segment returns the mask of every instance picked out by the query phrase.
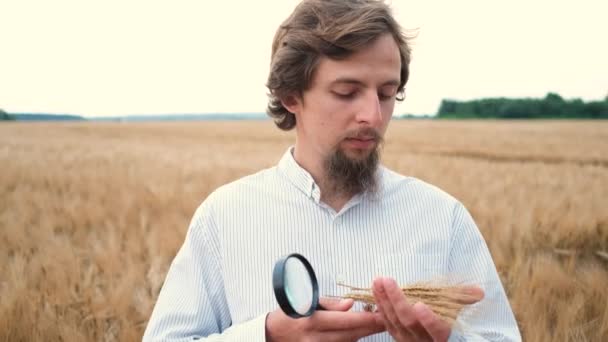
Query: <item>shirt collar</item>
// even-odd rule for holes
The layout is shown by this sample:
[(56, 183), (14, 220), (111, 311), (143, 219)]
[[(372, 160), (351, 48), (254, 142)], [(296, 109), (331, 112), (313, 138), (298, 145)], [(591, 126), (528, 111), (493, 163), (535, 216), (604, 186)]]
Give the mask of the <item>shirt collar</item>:
[(291, 146), (284, 154), (279, 163), (278, 168), (296, 188), (303, 192), (307, 196), (313, 198), (318, 204), (320, 200), (320, 190), (310, 173), (300, 166), (295, 160), (293, 156), (293, 146)]
[[(315, 202), (319, 204), (321, 195), (320, 189), (309, 172), (300, 166), (293, 157), (294, 146), (290, 146), (279, 162), (278, 167), (279, 171), (282, 172), (293, 185), (307, 196), (315, 200)], [(383, 192), (385, 185), (385, 168), (380, 165), (378, 169), (379, 193)], [(348, 208), (357, 204), (365, 197), (367, 197), (367, 194), (357, 194), (344, 207)]]

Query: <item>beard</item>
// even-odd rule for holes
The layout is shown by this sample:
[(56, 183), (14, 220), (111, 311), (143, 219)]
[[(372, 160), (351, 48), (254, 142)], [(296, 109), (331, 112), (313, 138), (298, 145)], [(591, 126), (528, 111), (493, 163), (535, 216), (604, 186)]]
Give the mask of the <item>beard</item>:
[(347, 138), (365, 137), (373, 137), (376, 143), (372, 150), (363, 155), (364, 151), (357, 151), (357, 157), (349, 157), (342, 148), (338, 144), (330, 155), (324, 160), (324, 167), (329, 188), (333, 195), (344, 196), (351, 196), (364, 192), (372, 194), (376, 194), (378, 189), (377, 171), (380, 158), (380, 151), (383, 141), (382, 137), (374, 130), (370, 128), (358, 131), (348, 135)]

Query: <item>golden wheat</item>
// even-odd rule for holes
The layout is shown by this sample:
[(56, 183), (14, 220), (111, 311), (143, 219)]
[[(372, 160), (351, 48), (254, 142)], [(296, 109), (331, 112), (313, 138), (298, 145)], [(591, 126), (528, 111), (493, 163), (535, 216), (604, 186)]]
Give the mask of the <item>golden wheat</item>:
[[(476, 290), (471, 286), (459, 286), (437, 285), (421, 283), (402, 286), (401, 290), (405, 296), (407, 301), (412, 305), (421, 302), (427, 306), (442, 319), (452, 326), (456, 323), (458, 315), (465, 306), (476, 303), (483, 298), (483, 292)], [(365, 311), (373, 311), (376, 305), (376, 301), (371, 288), (363, 288), (353, 286), (338, 282), (338, 286), (345, 287), (351, 291), (341, 296), (341, 298), (351, 299), (365, 304)]]
[[(293, 134), (279, 131), (269, 122), (204, 122), (196, 123), (9, 123), (0, 125), (0, 341), (27, 341), (140, 340), (170, 263), (181, 244), (190, 218), (199, 203), (216, 187), (276, 163), (293, 138)], [(489, 247), (526, 341), (608, 341), (608, 262), (604, 257), (608, 251), (608, 121), (509, 121), (394, 121), (388, 132), (382, 161), (393, 170), (431, 182), (460, 199), (473, 215)]]

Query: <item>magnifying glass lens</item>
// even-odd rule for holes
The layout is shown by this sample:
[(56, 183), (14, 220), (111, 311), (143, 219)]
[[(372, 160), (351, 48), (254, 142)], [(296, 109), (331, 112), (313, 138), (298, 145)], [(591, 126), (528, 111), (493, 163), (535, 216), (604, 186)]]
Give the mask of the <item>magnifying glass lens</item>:
[(300, 315), (306, 315), (311, 310), (313, 303), (313, 288), (311, 276), (302, 262), (297, 258), (288, 258), (285, 265), (284, 282), (285, 292), (288, 300), (292, 308)]
[(311, 265), (306, 258), (301, 255), (296, 253), (292, 253), (279, 259), (275, 264), (273, 272), (273, 285), (275, 296), (279, 305), (285, 314), (293, 318), (299, 318), (309, 316), (313, 314), (315, 310), (325, 310), (319, 304), (319, 295), (317, 279), (313, 269)]

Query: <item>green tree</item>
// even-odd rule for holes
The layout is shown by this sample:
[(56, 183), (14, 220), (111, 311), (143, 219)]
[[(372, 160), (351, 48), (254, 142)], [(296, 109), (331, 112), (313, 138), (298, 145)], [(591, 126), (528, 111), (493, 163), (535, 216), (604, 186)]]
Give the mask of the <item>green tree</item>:
[(543, 98), (490, 98), (467, 101), (443, 100), (439, 109), (437, 117), (442, 118), (497, 118), (514, 119), (537, 118), (598, 118), (603, 119), (608, 118), (608, 96), (602, 100), (597, 101), (585, 102), (578, 98), (567, 100), (563, 98), (557, 93), (549, 93)]
[(14, 118), (3, 110), (1, 108), (0, 111), (0, 121), (10, 120), (14, 120)]

